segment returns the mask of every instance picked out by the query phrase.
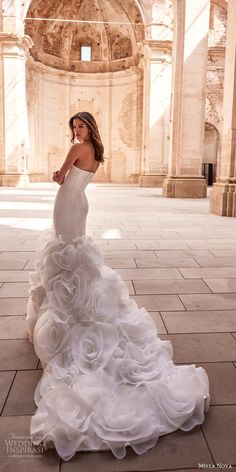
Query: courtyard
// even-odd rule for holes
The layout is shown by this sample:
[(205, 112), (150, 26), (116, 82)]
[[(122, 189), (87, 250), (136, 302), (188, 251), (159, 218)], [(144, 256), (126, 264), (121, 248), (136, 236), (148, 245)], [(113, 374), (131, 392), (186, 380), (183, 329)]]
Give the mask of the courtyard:
[(177, 432), (160, 438), (155, 448), (140, 457), (128, 450), (126, 458), (120, 461), (115, 459), (111, 452), (89, 453), (80, 453), (67, 463), (60, 460), (54, 450), (43, 452), (28, 449), (30, 418), (35, 409), (33, 394), (42, 372), (39, 362), (27, 337), (25, 318), (28, 290), (28, 271), (34, 270), (34, 255), (44, 231), (50, 228), (54, 197), (57, 189), (56, 184), (40, 183), (22, 187), (0, 187), (0, 405), (1, 409), (0, 430), (1, 471), (13, 472), (99, 472), (194, 471), (204, 468), (224, 468), (231, 466), (230, 470), (236, 470), (236, 219), (217, 216), (209, 213), (209, 199), (174, 199), (162, 198), (160, 189), (122, 185), (91, 183), (87, 189), (90, 210), (88, 220), (87, 233), (93, 237), (104, 252), (105, 263), (119, 272), (127, 284), (130, 293), (140, 307), (144, 306), (153, 317), (161, 339), (172, 340), (175, 364), (194, 364), (205, 367), (210, 381), (211, 405), (204, 424), (189, 433)]

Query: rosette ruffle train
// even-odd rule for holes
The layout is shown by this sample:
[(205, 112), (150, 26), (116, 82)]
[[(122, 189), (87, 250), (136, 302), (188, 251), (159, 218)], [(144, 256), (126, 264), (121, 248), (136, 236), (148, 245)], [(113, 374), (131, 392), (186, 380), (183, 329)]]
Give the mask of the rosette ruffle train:
[(36, 412), (31, 421), (31, 435), (34, 442), (43, 442), (46, 448), (54, 446), (63, 460), (68, 460), (78, 451), (111, 449), (116, 458), (124, 458), (127, 446), (131, 446), (138, 455), (153, 447), (160, 436), (180, 428), (186, 432), (204, 421), (204, 407), (209, 399), (208, 379), (204, 369), (193, 365), (175, 366), (172, 360), (172, 347), (170, 341), (162, 341), (158, 338), (154, 322), (144, 308), (139, 309), (134, 301), (129, 298), (127, 287), (115, 271), (103, 265), (102, 255), (92, 239), (86, 236), (69, 239), (54, 235), (37, 255), (35, 272), (31, 274), (31, 291), (28, 306), (27, 322), (35, 350), (43, 365), (44, 372), (35, 392)]

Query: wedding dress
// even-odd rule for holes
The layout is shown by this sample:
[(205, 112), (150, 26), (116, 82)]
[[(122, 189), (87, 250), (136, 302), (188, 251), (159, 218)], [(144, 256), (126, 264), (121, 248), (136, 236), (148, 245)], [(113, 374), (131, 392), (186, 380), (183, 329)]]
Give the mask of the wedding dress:
[(116, 458), (124, 458), (127, 446), (131, 446), (137, 454), (142, 454), (156, 444), (159, 436), (172, 432), (178, 428), (187, 431), (202, 423), (209, 404), (209, 389), (208, 378), (204, 369), (193, 365), (177, 366), (173, 364), (171, 342), (159, 340), (154, 322), (144, 308), (138, 309), (135, 301), (129, 298), (127, 287), (118, 274), (103, 264), (102, 254), (93, 240), (85, 235), (85, 229), (88, 205), (84, 190), (94, 174), (73, 166), (57, 193), (54, 209), (54, 231), (42, 249), (36, 254), (35, 271), (30, 274), (31, 289), (27, 312), (27, 320), (30, 336), (44, 369), (43, 375), (36, 389), (35, 398), (37, 409), (31, 421), (31, 436), (34, 443), (44, 442), (45, 447), (55, 447), (58, 453), (64, 460), (68, 460), (78, 451), (111, 450)]

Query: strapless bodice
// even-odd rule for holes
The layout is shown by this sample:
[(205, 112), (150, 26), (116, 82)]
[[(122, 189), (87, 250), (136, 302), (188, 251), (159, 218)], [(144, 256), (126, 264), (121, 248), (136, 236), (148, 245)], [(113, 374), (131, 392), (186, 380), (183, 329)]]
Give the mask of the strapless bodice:
[(80, 190), (78, 189), (84, 190), (94, 175), (94, 173), (86, 170), (81, 169), (73, 165), (65, 178), (65, 180), (62, 186), (63, 187), (71, 187), (75, 185), (76, 185), (77, 189)]

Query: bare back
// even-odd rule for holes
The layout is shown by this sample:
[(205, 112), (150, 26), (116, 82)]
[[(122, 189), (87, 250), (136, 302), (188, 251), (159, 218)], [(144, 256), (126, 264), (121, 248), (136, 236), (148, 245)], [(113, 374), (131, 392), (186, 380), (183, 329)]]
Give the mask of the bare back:
[(78, 157), (74, 163), (75, 166), (83, 170), (84, 170), (95, 173), (97, 170), (99, 166), (99, 162), (95, 159), (95, 150), (93, 144), (90, 142), (83, 142), (85, 143), (80, 143), (75, 146), (78, 146)]

